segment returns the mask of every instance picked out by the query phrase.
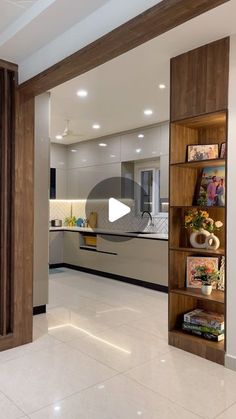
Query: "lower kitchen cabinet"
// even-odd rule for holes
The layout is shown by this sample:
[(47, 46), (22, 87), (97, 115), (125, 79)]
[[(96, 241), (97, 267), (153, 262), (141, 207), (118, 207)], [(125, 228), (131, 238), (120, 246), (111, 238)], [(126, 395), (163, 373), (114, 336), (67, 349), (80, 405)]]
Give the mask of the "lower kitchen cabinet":
[(83, 233), (65, 231), (59, 232), (56, 236), (55, 232), (50, 232), (50, 263), (63, 263), (89, 269), (139, 280), (142, 281), (167, 286), (168, 278), (168, 242), (164, 240), (157, 240), (138, 238), (134, 238), (124, 241), (123, 237), (112, 235), (96, 234), (97, 242), (96, 246), (91, 248), (84, 246)]
[(50, 231), (49, 238), (49, 263), (50, 265), (63, 263), (63, 259), (64, 259), (63, 255), (64, 232), (62, 231)]

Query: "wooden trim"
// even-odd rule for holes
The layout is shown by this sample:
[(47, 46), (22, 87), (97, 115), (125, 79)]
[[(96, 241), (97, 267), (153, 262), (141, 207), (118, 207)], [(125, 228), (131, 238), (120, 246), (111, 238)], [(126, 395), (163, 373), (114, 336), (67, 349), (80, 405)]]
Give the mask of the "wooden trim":
[(18, 65), (14, 63), (13, 63), (0, 59), (0, 68), (2, 68), (13, 71), (13, 72), (17, 72), (18, 70)]
[(27, 97), (31, 97), (41, 94), (50, 89), (55, 87), (115, 58), (124, 53), (152, 39), (197, 16), (229, 1), (229, 0), (164, 0), (146, 11), (85, 47), (29, 80), (22, 84), (20, 88), (22, 93)]

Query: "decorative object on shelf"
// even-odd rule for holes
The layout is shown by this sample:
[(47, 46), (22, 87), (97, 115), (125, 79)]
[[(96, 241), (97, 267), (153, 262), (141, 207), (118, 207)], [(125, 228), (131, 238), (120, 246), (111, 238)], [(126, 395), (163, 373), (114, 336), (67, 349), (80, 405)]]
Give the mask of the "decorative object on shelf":
[(225, 207), (225, 166), (218, 166), (216, 167), (207, 167), (202, 170), (201, 176), (198, 181), (197, 188), (197, 193), (194, 202), (201, 206), (214, 207)]
[(192, 311), (185, 314), (183, 319), (182, 328), (184, 331), (212, 341), (219, 342), (224, 340), (224, 315), (219, 313), (211, 312), (201, 309), (196, 309)]
[(212, 233), (210, 233), (206, 239), (206, 249), (211, 250), (209, 249), (214, 250), (215, 250), (219, 249), (220, 245), (220, 241), (219, 238)]
[(76, 223), (78, 227), (82, 227), (84, 220), (82, 218), (78, 218)]
[[(217, 250), (220, 246), (220, 240), (214, 234), (214, 232), (219, 231), (223, 227), (223, 223), (220, 221), (215, 221), (209, 217), (209, 213), (207, 211), (198, 209), (193, 209), (188, 212), (185, 216), (185, 227), (191, 231), (190, 236), (190, 242), (192, 247), (202, 249), (208, 249)], [(199, 239), (202, 238), (201, 243), (198, 239)]]
[(200, 281), (202, 285), (201, 286), (201, 293), (208, 296), (212, 294), (213, 284), (215, 284), (219, 281), (219, 277), (220, 273), (218, 269), (215, 269), (215, 268), (205, 264), (201, 265), (199, 265), (195, 267), (195, 273), (193, 274), (194, 278), (195, 279)]
[(207, 280), (210, 285), (212, 285), (212, 288), (216, 289), (217, 278), (211, 281), (210, 278), (213, 278), (213, 272), (215, 276), (217, 271), (219, 273), (218, 269), (219, 265), (219, 259), (212, 257), (201, 257), (187, 256), (187, 264), (186, 287), (189, 288), (200, 288), (204, 285), (206, 285)]
[(225, 289), (225, 256), (222, 256), (220, 266), (220, 276), (218, 285), (218, 289), (222, 291), (226, 290)]
[(221, 144), (220, 154), (220, 158), (223, 159), (227, 158), (226, 157), (226, 142), (225, 142)]
[[(209, 231), (202, 229), (198, 229), (200, 230), (194, 230), (190, 235), (190, 243), (193, 248), (204, 249), (206, 249), (208, 237), (212, 235), (208, 232)], [(200, 239), (203, 242), (201, 243), (200, 244)]]
[(64, 224), (69, 227), (75, 227), (77, 224), (77, 220), (75, 216), (70, 216), (72, 217), (67, 217), (65, 220)]
[(188, 162), (197, 161), (211, 160), (219, 158), (219, 145), (217, 144), (197, 145), (192, 144), (194, 145), (188, 145), (187, 148), (187, 160)]

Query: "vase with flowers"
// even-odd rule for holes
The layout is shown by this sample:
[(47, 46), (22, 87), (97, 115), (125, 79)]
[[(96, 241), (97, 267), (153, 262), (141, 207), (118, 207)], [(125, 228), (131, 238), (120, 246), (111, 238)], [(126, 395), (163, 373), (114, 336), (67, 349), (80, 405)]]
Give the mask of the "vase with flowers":
[(201, 281), (202, 285), (201, 290), (202, 294), (207, 295), (211, 295), (212, 291), (212, 286), (213, 284), (218, 282), (220, 278), (220, 271), (217, 270), (211, 267), (202, 265), (200, 265), (195, 267), (194, 279), (199, 280)]
[[(219, 230), (223, 227), (223, 223), (220, 221), (215, 221), (209, 217), (209, 213), (207, 211), (199, 209), (193, 209), (188, 212), (185, 216), (185, 228), (190, 230), (190, 242), (193, 248), (197, 248), (217, 250), (220, 246), (220, 241), (218, 237), (214, 233)], [(204, 238), (200, 243), (199, 238)]]

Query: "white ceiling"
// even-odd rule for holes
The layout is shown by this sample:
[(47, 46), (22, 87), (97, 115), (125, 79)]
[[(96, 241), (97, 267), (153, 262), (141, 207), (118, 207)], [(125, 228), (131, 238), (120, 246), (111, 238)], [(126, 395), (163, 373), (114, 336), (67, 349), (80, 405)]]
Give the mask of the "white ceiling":
[[(236, 8), (236, 1), (234, 0), (192, 20), (125, 54), (83, 75), (56, 88), (51, 91), (51, 135), (52, 141), (66, 144), (112, 134), (118, 132), (129, 130), (169, 119), (169, 64), (170, 58), (204, 44), (236, 32), (235, 24)], [(70, 127), (78, 135), (57, 141), (54, 137), (64, 131), (66, 118), (70, 120)], [(76, 92), (80, 89), (85, 89), (89, 92), (87, 98), (82, 99), (77, 97)], [(144, 108), (151, 108), (154, 112), (152, 116), (148, 117), (143, 114)], [(94, 123), (100, 123), (101, 129), (96, 131), (91, 128)], [(158, 88), (158, 83), (165, 83), (167, 87), (164, 91)]]
[(57, 37), (77, 23), (84, 19), (93, 12), (110, 0), (29, 0), (0, 0), (1, 13), (0, 16), (0, 57), (13, 62), (19, 63)]
[(0, 12), (1, 10), (0, 19), (0, 32), (4, 31), (4, 30), (18, 18), (29, 8), (35, 3), (40, 0), (0, 0)]

